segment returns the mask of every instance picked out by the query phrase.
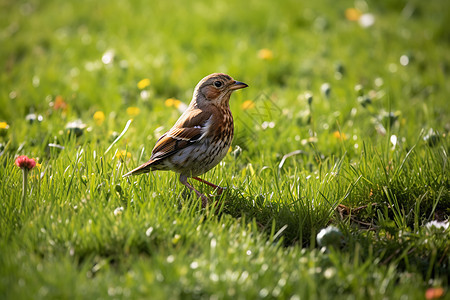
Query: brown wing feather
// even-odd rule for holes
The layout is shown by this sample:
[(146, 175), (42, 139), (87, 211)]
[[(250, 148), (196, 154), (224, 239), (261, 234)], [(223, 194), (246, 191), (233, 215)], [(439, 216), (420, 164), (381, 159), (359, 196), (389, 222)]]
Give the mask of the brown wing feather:
[(202, 133), (202, 128), (177, 128), (166, 133), (164, 137), (159, 140), (155, 146), (152, 151), (152, 155), (150, 160), (156, 161), (167, 157), (173, 154), (186, 147), (190, 144), (197, 141), (201, 137)]
[(122, 176), (125, 177), (150, 172), (152, 166), (159, 161), (174, 154), (182, 149), (199, 140), (202, 136), (205, 130), (205, 126), (211, 115), (199, 109), (191, 110), (189, 114), (184, 113), (179, 119), (172, 129), (165, 133), (157, 142), (152, 151), (152, 155), (150, 160), (133, 170)]

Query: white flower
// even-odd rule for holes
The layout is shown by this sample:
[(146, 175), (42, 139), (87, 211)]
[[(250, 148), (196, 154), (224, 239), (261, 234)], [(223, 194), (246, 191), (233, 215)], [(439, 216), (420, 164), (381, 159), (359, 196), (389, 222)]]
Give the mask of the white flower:
[(447, 230), (449, 228), (449, 224), (448, 220), (446, 221), (441, 222), (434, 220), (425, 224), (425, 227), (429, 229), (432, 229), (430, 228), (434, 227), (438, 229), (440, 229)]
[(367, 13), (361, 16), (359, 20), (359, 23), (361, 27), (366, 28), (372, 26), (375, 22), (375, 16), (373, 14)]
[(122, 207), (117, 207), (114, 211), (114, 215), (116, 216), (121, 215), (124, 210), (124, 208)]

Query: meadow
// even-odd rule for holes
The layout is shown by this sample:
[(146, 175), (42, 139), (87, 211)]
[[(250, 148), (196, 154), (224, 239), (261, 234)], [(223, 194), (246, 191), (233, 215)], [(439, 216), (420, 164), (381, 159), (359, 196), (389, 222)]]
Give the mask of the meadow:
[[(449, 299), (450, 232), (448, 219), (450, 212), (450, 105), (450, 1), (399, 0), (313, 1), (180, 1), (112, 1), (0, 0), (0, 298), (5, 299), (263, 299)], [(230, 103), (235, 122), (235, 136), (229, 153), (219, 165), (201, 177), (228, 188), (218, 197), (211, 188), (193, 183), (202, 193), (209, 194), (212, 205), (202, 210), (201, 201), (184, 189), (173, 172), (158, 172), (122, 179), (122, 175), (146, 161), (156, 140), (174, 123), (190, 101), (194, 87), (202, 77), (220, 71), (250, 86), (233, 94)], [(24, 196), (23, 171), (14, 164), (22, 154), (38, 162), (28, 173)]]

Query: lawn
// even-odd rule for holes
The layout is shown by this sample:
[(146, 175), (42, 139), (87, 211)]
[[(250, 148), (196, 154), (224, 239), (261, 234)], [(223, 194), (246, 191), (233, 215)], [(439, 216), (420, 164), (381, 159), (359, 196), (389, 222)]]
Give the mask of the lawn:
[[(0, 0), (0, 234), (0, 299), (97, 299), (101, 298), (166, 299), (449, 299), (450, 261), (450, 168), (449, 161), (450, 139), (450, 1), (292, 1), (180, 1), (112, 1)], [(202, 77), (215, 72), (226, 73), (250, 86), (233, 94), (230, 103), (235, 122), (235, 136), (229, 153), (218, 166), (201, 177), (228, 188), (218, 197), (211, 188), (192, 182), (215, 203), (202, 210), (201, 201), (183, 187), (175, 173), (162, 171), (125, 179), (121, 176), (147, 160), (157, 139), (173, 125), (192, 97), (194, 87)], [(27, 187), (23, 196), (23, 171), (14, 164), (20, 154), (33, 158), (38, 164), (27, 173)]]

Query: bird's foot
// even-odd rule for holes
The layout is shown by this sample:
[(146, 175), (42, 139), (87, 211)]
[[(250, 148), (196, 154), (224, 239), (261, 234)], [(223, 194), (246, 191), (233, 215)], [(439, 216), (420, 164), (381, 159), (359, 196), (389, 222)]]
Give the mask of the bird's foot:
[(205, 184), (206, 184), (211, 187), (216, 191), (216, 194), (220, 196), (226, 189), (226, 187), (221, 187), (210, 182), (205, 180), (198, 177), (191, 177), (194, 179)]
[(202, 194), (200, 197), (202, 202), (202, 207), (203, 209), (207, 207), (209, 200), (209, 198)]
[(222, 196), (222, 193), (226, 191), (227, 187), (222, 187), (218, 186), (216, 189), (216, 194), (220, 196), (221, 194)]
[(205, 195), (195, 190), (184, 190), (182, 194), (183, 198), (187, 198), (192, 194), (190, 193), (194, 192), (197, 199), (199, 198), (201, 201), (203, 210), (206, 207), (210, 201), (210, 199)]

